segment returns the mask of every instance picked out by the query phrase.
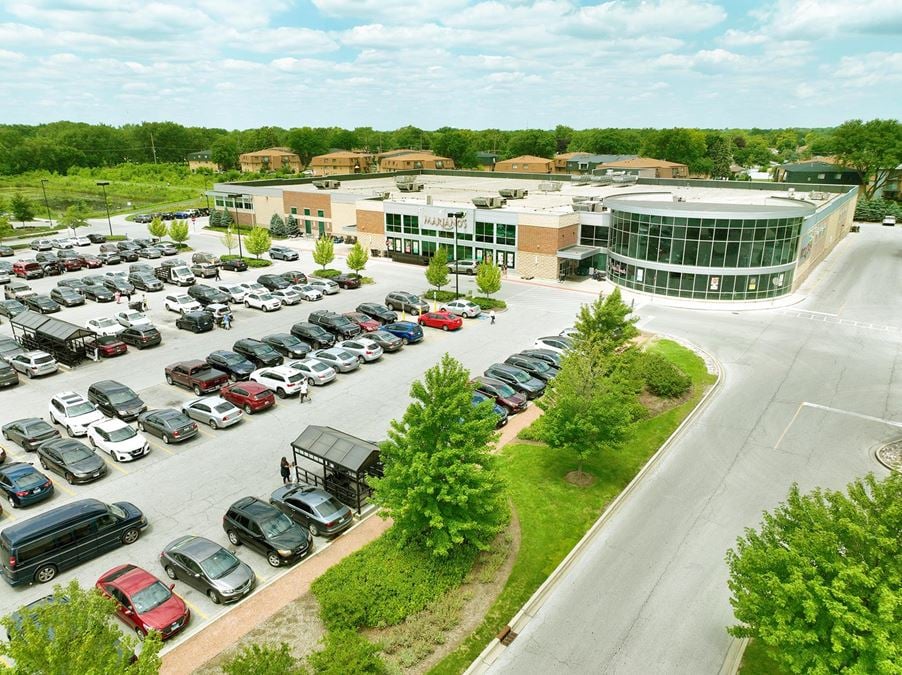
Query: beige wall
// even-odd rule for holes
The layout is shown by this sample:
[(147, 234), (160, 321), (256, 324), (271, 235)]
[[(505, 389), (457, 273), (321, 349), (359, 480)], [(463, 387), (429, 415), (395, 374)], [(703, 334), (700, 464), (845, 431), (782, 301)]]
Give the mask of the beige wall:
[(286, 213), (283, 210), (283, 201), (280, 197), (265, 195), (253, 195), (253, 202), (255, 214), (256, 224), (268, 229), (270, 225), (270, 221), (273, 215), (277, 213), (284, 218)]
[(539, 253), (530, 253), (523, 251), (519, 251), (517, 258), (517, 271), (521, 277), (533, 277), (541, 279), (557, 280), (558, 276), (558, 263), (556, 255), (552, 255)]
[[(357, 211), (355, 203), (351, 202), (337, 202), (333, 201), (331, 205), (332, 231), (338, 234), (343, 233), (345, 227), (356, 224), (357, 220)], [(349, 230), (348, 233), (353, 233), (353, 230)]]
[(812, 240), (812, 249), (806, 260), (797, 266), (793, 281), (793, 290), (797, 289), (812, 271), (850, 230), (853, 220), (858, 197), (857, 193), (841, 208), (828, 215), (823, 221), (824, 227), (822, 234)]

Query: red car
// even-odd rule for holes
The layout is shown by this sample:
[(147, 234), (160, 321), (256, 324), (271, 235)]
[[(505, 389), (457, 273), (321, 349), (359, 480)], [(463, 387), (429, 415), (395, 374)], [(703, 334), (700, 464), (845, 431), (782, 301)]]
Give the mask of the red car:
[(164, 640), (173, 636), (182, 630), (189, 622), (190, 612), (183, 600), (172, 592), (174, 585), (167, 586), (155, 576), (141, 568), (127, 563), (112, 569), (101, 576), (96, 583), (96, 587), (104, 596), (115, 600), (118, 617), (128, 625), (141, 637), (145, 636), (152, 630), (159, 632)]
[(426, 326), (434, 328), (440, 328), (445, 331), (460, 329), (463, 325), (463, 319), (459, 316), (451, 314), (447, 312), (440, 311), (438, 312), (430, 312), (422, 314), (418, 319), (418, 323), (422, 326)]
[(85, 345), (89, 350), (96, 347), (100, 357), (107, 358), (116, 356), (127, 353), (128, 349), (127, 344), (116, 336), (109, 335), (107, 336), (98, 336), (94, 339), (89, 338), (85, 340)]
[(99, 268), (103, 266), (103, 261), (95, 256), (85, 256), (83, 259), (85, 267), (89, 269), (94, 269)]
[(344, 316), (361, 327), (364, 332), (373, 332), (378, 330), (382, 327), (380, 322), (361, 312), (348, 312), (343, 315)]
[(243, 409), (248, 415), (272, 407), (275, 403), (275, 396), (272, 390), (261, 384), (251, 381), (240, 381), (221, 387), (220, 396), (226, 400)]

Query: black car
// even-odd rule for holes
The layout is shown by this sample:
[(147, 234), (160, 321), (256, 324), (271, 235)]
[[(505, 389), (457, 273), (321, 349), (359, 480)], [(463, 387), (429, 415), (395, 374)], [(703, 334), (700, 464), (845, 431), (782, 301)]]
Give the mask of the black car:
[(178, 409), (167, 408), (146, 411), (138, 416), (137, 426), (139, 430), (160, 437), (166, 444), (188, 440), (198, 434), (198, 425)]
[(106, 277), (103, 285), (109, 290), (114, 293), (118, 292), (124, 296), (130, 297), (135, 289), (133, 285), (126, 281), (118, 277)]
[(282, 355), (289, 358), (305, 358), (311, 350), (310, 345), (293, 335), (288, 333), (279, 333), (263, 336), (262, 341), (271, 346)]
[(114, 380), (104, 380), (91, 385), (88, 390), (88, 399), (92, 403), (106, 415), (110, 417), (116, 417), (128, 422), (136, 419), (138, 415), (146, 410), (147, 406), (139, 396), (129, 387)]
[(558, 369), (544, 361), (519, 354), (513, 354), (506, 359), (504, 363), (523, 369), (535, 378), (547, 383), (558, 373)]
[(136, 214), (133, 219), (135, 223), (140, 223), (144, 224), (152, 222), (153, 218), (150, 214)]
[(526, 349), (521, 351), (520, 355), (525, 356), (543, 361), (556, 368), (560, 368), (562, 361), (562, 355), (552, 350), (537, 348), (533, 349)]
[(4, 439), (17, 443), (24, 449), (28, 451), (35, 451), (42, 442), (61, 437), (60, 431), (41, 418), (24, 418), (8, 423), (2, 427), (2, 434)]
[(207, 332), (213, 330), (214, 326), (212, 315), (204, 311), (193, 311), (182, 313), (176, 320), (176, 327), (185, 330), (195, 333)]
[(24, 303), (28, 309), (44, 314), (57, 312), (61, 310), (61, 306), (47, 295), (34, 295), (25, 299)]
[(308, 343), (313, 349), (327, 348), (335, 345), (335, 336), (321, 327), (309, 322), (298, 322), (293, 325), (291, 329), (291, 334)]
[(332, 279), (343, 289), (356, 289), (361, 287), (361, 279), (359, 275), (355, 274), (349, 274), (343, 273)]
[(138, 249), (131, 249), (127, 248), (127, 249), (120, 250), (119, 255), (122, 262), (135, 262), (139, 260)]
[(222, 270), (235, 271), (246, 271), (248, 268), (247, 262), (240, 258), (229, 258), (231, 259), (222, 260), (221, 264)]
[(348, 318), (340, 314), (326, 310), (320, 310), (309, 313), (308, 322), (319, 326), (332, 333), (341, 339), (349, 339), (357, 336), (361, 334), (362, 330), (360, 326)]
[(366, 333), (364, 337), (375, 342), (382, 348), (384, 352), (395, 352), (399, 350), (403, 347), (403, 340), (400, 338), (386, 331), (379, 330), (370, 333)]
[(196, 284), (187, 289), (187, 294), (199, 302), (202, 306), (206, 306), (210, 304), (228, 304), (229, 300), (229, 296), (224, 292), (210, 286), (202, 284)]
[(128, 277), (128, 280), (136, 289), (149, 292), (160, 291), (164, 290), (164, 285), (162, 281), (156, 278), (153, 273), (141, 272), (131, 272)]
[(269, 502), (297, 523), (308, 528), (312, 535), (333, 537), (345, 530), (353, 524), (353, 513), (349, 507), (321, 488), (299, 484), (288, 484), (273, 491)]
[(107, 252), (101, 252), (97, 254), (97, 258), (100, 259), (103, 264), (108, 265), (112, 265), (119, 264), (123, 261), (119, 253)]
[(135, 347), (140, 350), (148, 347), (152, 347), (161, 344), (162, 340), (161, 334), (154, 326), (140, 325), (141, 326), (130, 327), (119, 333), (117, 336), (122, 342)]
[(106, 235), (98, 233), (90, 233), (86, 235), (91, 243), (98, 244), (104, 244), (107, 240)]
[(73, 439), (60, 438), (42, 443), (37, 450), (41, 466), (46, 470), (52, 471), (64, 477), (69, 484), (84, 483), (91, 482), (100, 478), (107, 473), (107, 466), (102, 457), (85, 444)]
[(357, 306), (356, 311), (360, 312), (367, 315), (383, 324), (392, 323), (398, 320), (398, 316), (396, 312), (381, 304), (377, 303), (363, 303)]
[(312, 548), (312, 538), (308, 530), (294, 522), (272, 505), (253, 497), (245, 497), (232, 504), (223, 518), (223, 528), (233, 546), (246, 544), (264, 554), (271, 566), (276, 567), (296, 562), (306, 555)]
[(269, 251), (270, 257), (273, 260), (297, 261), (299, 258), (298, 252), (288, 247), (280, 246), (272, 246)]
[(270, 345), (256, 339), (251, 338), (247, 338), (236, 341), (233, 346), (233, 351), (244, 356), (255, 364), (258, 368), (275, 366), (283, 364), (284, 358)]
[(114, 293), (105, 287), (103, 286), (92, 284), (87, 284), (82, 292), (85, 297), (99, 303), (106, 302), (112, 302), (115, 298)]
[(282, 273), (280, 276), (291, 284), (299, 284), (303, 285), (307, 283), (308, 279), (306, 274), (299, 271), (294, 270)]
[(7, 299), (9, 300), (0, 300), (0, 315), (6, 316), (10, 318), (14, 317), (18, 314), (27, 309), (23, 303), (17, 300)]
[(272, 274), (265, 274), (258, 277), (257, 282), (264, 286), (266, 288), (271, 291), (278, 290), (282, 290), (287, 288), (292, 284), (280, 275)]
[(54, 491), (53, 483), (43, 474), (28, 463), (22, 462), (14, 462), (0, 467), (0, 488), (13, 508), (17, 508), (41, 501), (50, 497)]
[(85, 297), (79, 292), (71, 288), (58, 286), (50, 291), (49, 298), (61, 305), (68, 307), (76, 306), (85, 304)]
[(515, 390), (524, 393), (528, 399), (536, 398), (542, 395), (545, 389), (545, 383), (529, 374), (527, 371), (517, 367), (500, 363), (494, 363), (483, 372), (486, 377), (497, 379), (507, 384)]
[(229, 378), (232, 382), (247, 380), (251, 373), (256, 369), (256, 365), (242, 355), (236, 352), (227, 350), (219, 350), (211, 353), (207, 356), (206, 361), (209, 365), (219, 370), (228, 374)]

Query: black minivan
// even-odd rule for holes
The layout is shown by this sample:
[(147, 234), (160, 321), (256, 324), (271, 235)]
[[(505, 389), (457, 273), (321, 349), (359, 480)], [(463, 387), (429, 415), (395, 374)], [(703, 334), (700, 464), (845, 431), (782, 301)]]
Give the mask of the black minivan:
[(8, 583), (13, 586), (32, 582), (47, 583), (54, 579), (58, 573), (98, 556), (105, 552), (137, 541), (141, 532), (148, 524), (146, 518), (138, 508), (129, 502), (117, 502), (109, 505), (95, 499), (83, 499), (48, 511), (8, 527), (0, 533), (0, 572)]

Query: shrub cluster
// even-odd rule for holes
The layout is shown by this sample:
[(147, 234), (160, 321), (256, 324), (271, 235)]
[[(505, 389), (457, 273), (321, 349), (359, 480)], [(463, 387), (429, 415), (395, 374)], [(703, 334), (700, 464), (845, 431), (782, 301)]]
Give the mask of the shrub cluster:
[(506, 309), (507, 306), (505, 301), (497, 299), (478, 296), (467, 298), (483, 310), (500, 309)]
[(382, 675), (388, 673), (386, 665), (378, 655), (379, 648), (355, 631), (351, 630), (329, 631), (323, 638), (324, 646), (322, 650), (313, 653), (308, 656), (307, 662), (314, 673), (321, 675), (346, 675), (350, 673), (369, 675)]
[(441, 291), (433, 289), (423, 293), (423, 298), (431, 300), (436, 300), (440, 302), (448, 302), (461, 296), (452, 291)]
[[(249, 268), (264, 268), (272, 265), (271, 260), (251, 258), (245, 257), (244, 260), (247, 264)], [(234, 259), (238, 259), (239, 255), (223, 255), (219, 258), (224, 261)]]
[(677, 398), (688, 392), (691, 386), (691, 378), (676, 366), (661, 355), (651, 352), (644, 352), (641, 362), (641, 372), (646, 388), (654, 395), (667, 398)]
[(859, 199), (856, 206), (854, 217), (855, 220), (870, 222), (881, 222), (886, 215), (893, 215), (902, 220), (902, 204), (892, 201), (881, 199)]
[(341, 271), (336, 269), (328, 268), (326, 269), (318, 269), (313, 271), (311, 275), (321, 278), (331, 279), (340, 275)]

